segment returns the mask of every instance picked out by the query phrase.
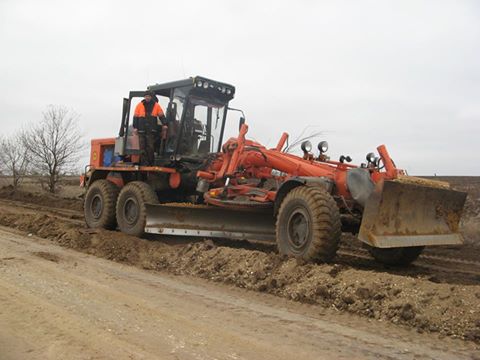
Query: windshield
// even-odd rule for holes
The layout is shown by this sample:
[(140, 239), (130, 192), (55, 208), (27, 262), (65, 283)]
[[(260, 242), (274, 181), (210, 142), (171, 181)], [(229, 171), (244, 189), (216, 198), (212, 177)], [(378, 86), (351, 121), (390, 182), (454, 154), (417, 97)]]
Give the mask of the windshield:
[(191, 97), (186, 112), (183, 126), (182, 143), (179, 150), (180, 154), (193, 155), (206, 154), (212, 152), (217, 152), (219, 149), (219, 143), (221, 140), (222, 127), (226, 105), (212, 102), (202, 98)]

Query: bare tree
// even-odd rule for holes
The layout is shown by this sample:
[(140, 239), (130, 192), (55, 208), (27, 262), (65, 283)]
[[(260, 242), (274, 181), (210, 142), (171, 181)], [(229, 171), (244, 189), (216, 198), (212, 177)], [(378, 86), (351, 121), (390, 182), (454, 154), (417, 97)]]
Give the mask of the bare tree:
[(12, 183), (14, 191), (18, 188), (18, 186), (27, 173), (29, 163), (28, 152), (22, 141), (21, 135), (17, 133), (10, 137), (0, 139), (0, 170), (7, 175), (12, 177)]
[(29, 153), (33, 170), (48, 177), (48, 190), (53, 193), (56, 191), (58, 181), (62, 175), (77, 168), (81, 153), (85, 146), (78, 125), (79, 116), (74, 111), (69, 109), (64, 106), (50, 105), (43, 114), (43, 118), (41, 122), (24, 131), (22, 136), (22, 140)]

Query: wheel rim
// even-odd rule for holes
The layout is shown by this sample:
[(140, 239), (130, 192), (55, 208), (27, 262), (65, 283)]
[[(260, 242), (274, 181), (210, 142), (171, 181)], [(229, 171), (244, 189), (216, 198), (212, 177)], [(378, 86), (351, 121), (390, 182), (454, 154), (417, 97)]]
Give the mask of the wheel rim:
[(103, 210), (103, 200), (100, 194), (95, 194), (91, 201), (90, 206), (90, 211), (94, 219), (98, 219), (101, 217)]
[(139, 208), (138, 203), (136, 199), (132, 197), (129, 197), (125, 202), (124, 208), (123, 209), (123, 213), (125, 221), (130, 225), (135, 225), (138, 219), (139, 213)]
[(299, 252), (305, 248), (308, 243), (310, 235), (310, 221), (308, 213), (305, 209), (301, 208), (297, 208), (292, 211), (289, 217), (287, 225), (288, 240), (291, 247), (295, 252)]

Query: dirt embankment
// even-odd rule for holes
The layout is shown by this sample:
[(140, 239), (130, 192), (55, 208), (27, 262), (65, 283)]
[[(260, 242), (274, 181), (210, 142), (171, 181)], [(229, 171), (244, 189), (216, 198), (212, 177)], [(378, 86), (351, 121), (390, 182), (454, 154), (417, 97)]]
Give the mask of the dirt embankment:
[(60, 208), (58, 209), (63, 209), (79, 211), (83, 211), (83, 200), (78, 197), (62, 197), (45, 192), (18, 190), (14, 191), (12, 185), (1, 187), (0, 190), (0, 198), (3, 199), (42, 206)]
[(176, 274), (192, 275), (255, 291), (266, 292), (289, 299), (323, 306), (357, 314), (381, 321), (388, 321), (416, 328), (420, 332), (436, 332), (473, 341), (480, 343), (480, 279), (456, 279), (415, 269), (402, 273), (374, 266), (356, 267), (341, 259), (335, 264), (308, 264), (285, 258), (270, 250), (247, 243), (237, 242), (229, 244), (209, 240), (178, 243), (164, 238), (155, 241), (136, 238), (118, 232), (92, 231), (72, 222), (65, 222), (54, 216), (1, 209), (0, 224), (16, 228), (51, 240), (57, 244), (108, 259), (152, 270), (163, 270)]

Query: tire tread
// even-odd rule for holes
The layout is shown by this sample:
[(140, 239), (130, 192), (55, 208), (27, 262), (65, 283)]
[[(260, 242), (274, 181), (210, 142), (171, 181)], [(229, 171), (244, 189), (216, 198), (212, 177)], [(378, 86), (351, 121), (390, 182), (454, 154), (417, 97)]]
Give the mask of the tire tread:
[[(117, 223), (116, 220), (116, 203), (120, 189), (113, 183), (105, 179), (100, 179), (91, 184), (85, 197), (84, 204), (84, 209), (85, 219), (88, 227), (93, 228), (102, 228), (111, 230), (116, 228)], [(102, 217), (97, 221), (94, 220), (89, 212), (90, 207), (88, 203), (90, 199), (89, 195), (98, 190), (102, 194), (103, 202)]]
[(280, 252), (288, 255), (288, 250), (285, 245), (284, 242), (289, 240), (281, 239), (281, 232), (282, 222), (281, 215), (285, 210), (289, 202), (299, 200), (305, 202), (310, 213), (313, 221), (311, 229), (312, 232), (311, 241), (301, 256), (304, 260), (311, 261), (330, 261), (336, 254), (338, 248), (341, 235), (341, 223), (340, 214), (336, 203), (332, 196), (322, 188), (300, 186), (291, 190), (283, 200), (278, 213), (276, 225), (277, 233), (277, 243)]
[[(119, 227), (122, 232), (132, 235), (137, 236), (143, 235), (146, 221), (146, 204), (157, 204), (159, 203), (157, 195), (151, 186), (144, 182), (140, 181), (134, 181), (127, 184), (121, 191), (118, 197), (117, 204), (116, 216)], [(139, 201), (139, 220), (135, 226), (130, 226), (123, 221), (123, 215), (121, 209), (124, 198), (128, 192), (133, 192)]]

